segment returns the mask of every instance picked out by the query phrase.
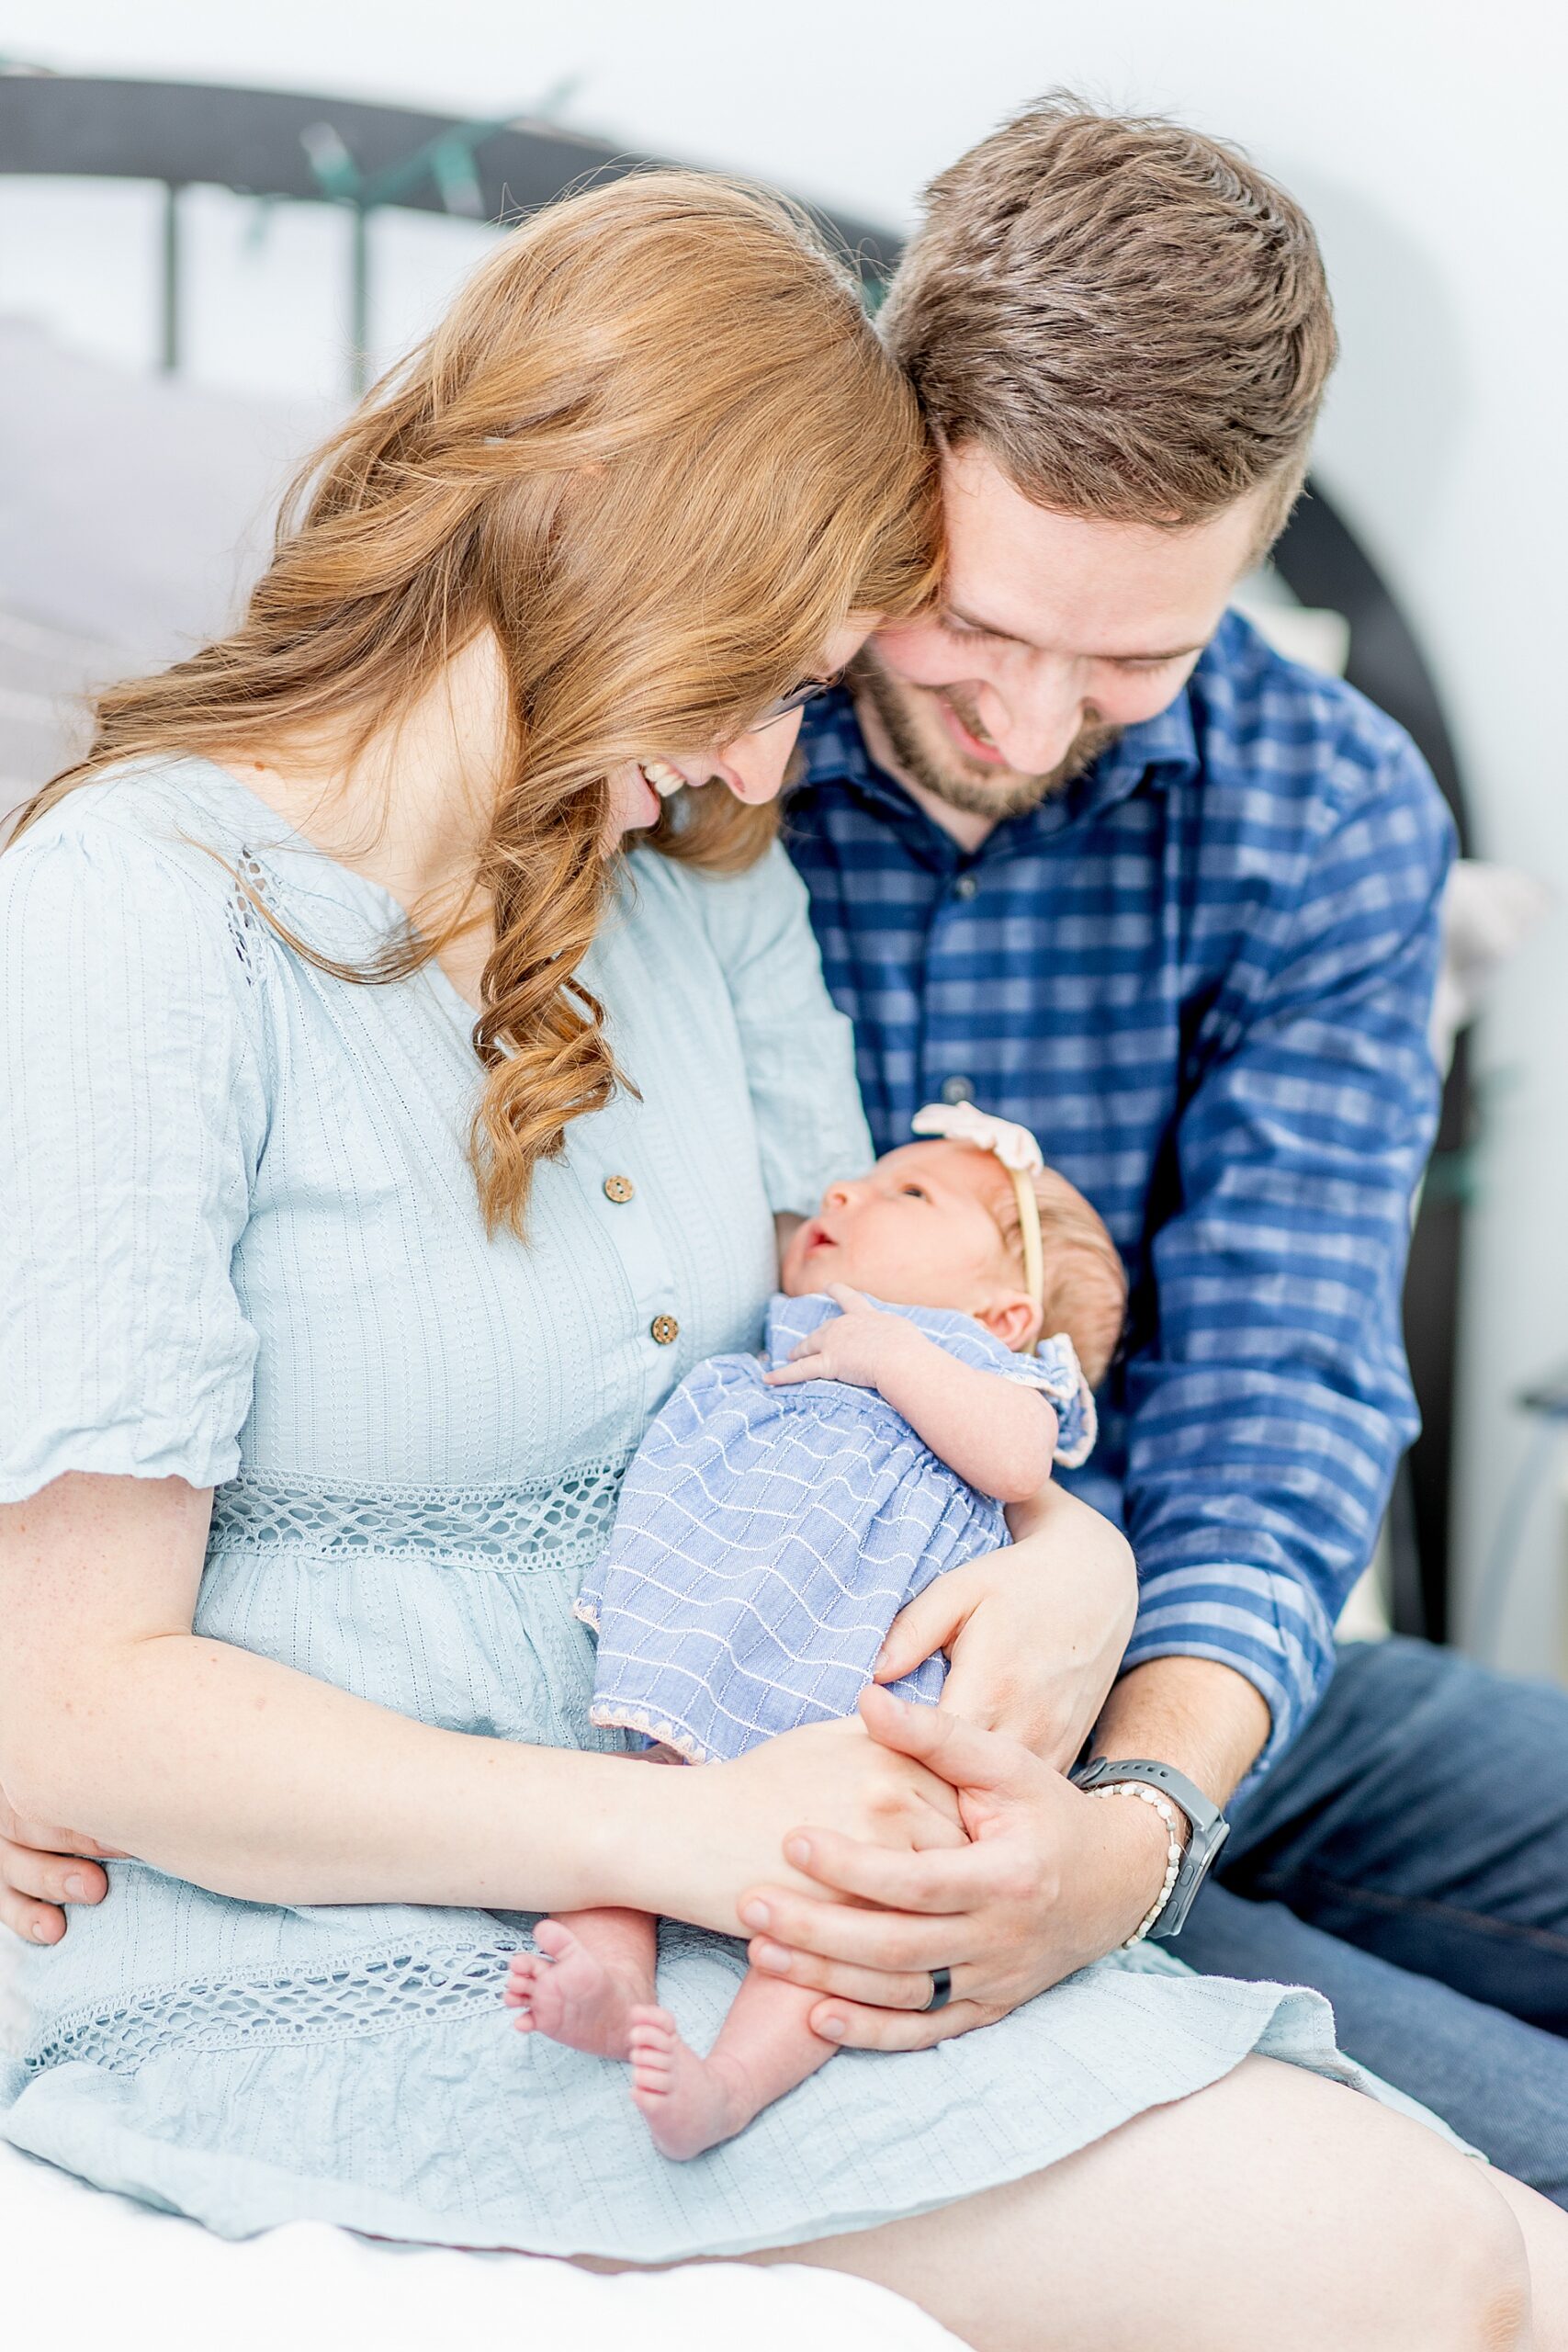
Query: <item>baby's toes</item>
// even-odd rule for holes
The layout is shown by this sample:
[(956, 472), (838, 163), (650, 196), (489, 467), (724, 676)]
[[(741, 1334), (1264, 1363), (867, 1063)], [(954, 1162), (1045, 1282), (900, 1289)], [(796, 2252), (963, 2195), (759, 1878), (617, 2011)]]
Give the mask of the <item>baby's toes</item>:
[(675, 2020), (669, 2009), (650, 2005), (633, 2005), (628, 2011), (629, 2031), (634, 2043), (641, 2035), (653, 2041), (671, 2042), (676, 2035)]
[(514, 2007), (531, 2000), (538, 1973), (539, 1963), (535, 1954), (517, 1952), (511, 1957), (506, 1982), (502, 1989), (502, 1999), (508, 2006)]
[(660, 2007), (641, 2007), (631, 2010), (628, 2031), (628, 2054), (635, 2086), (640, 2089), (661, 2090), (668, 2088), (672, 2074), (678, 2037), (672, 2015)]

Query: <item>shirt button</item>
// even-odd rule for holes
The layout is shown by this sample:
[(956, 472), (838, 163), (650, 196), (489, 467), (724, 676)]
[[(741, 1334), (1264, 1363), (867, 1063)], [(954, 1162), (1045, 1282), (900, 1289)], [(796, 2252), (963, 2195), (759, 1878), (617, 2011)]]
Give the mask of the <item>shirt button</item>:
[(677, 1320), (671, 1316), (661, 1314), (653, 1318), (649, 1328), (651, 1339), (660, 1346), (667, 1346), (672, 1343), (678, 1336), (679, 1327)]
[(635, 1186), (631, 1179), (622, 1174), (611, 1174), (604, 1180), (603, 1190), (606, 1199), (615, 1204), (625, 1204), (634, 1197)]
[(953, 1075), (944, 1080), (940, 1090), (941, 1099), (945, 1104), (953, 1105), (974, 1102), (976, 1091), (972, 1080), (964, 1075)]
[(953, 883), (953, 893), (956, 899), (966, 901), (974, 899), (979, 888), (978, 878), (973, 872), (967, 872), (959, 876)]

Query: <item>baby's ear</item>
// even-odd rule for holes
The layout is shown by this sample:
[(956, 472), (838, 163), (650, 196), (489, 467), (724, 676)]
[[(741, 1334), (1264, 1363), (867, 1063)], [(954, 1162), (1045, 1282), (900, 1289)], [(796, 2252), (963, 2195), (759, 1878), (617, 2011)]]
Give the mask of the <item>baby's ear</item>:
[(976, 1319), (1012, 1352), (1026, 1353), (1041, 1337), (1042, 1309), (1024, 1291), (1000, 1293), (987, 1305), (976, 1310)]

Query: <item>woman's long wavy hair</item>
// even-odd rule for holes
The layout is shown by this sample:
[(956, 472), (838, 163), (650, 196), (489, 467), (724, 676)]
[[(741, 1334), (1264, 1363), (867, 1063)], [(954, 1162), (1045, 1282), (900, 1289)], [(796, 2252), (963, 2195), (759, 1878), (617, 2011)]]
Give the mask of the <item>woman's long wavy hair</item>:
[[(110, 763), (148, 754), (264, 752), (330, 734), (356, 753), (434, 685), (447, 663), (488, 629), (502, 650), (510, 705), (509, 756), (469, 902), (443, 924), (400, 932), (367, 968), (336, 966), (257, 906), (298, 954), (349, 980), (389, 981), (419, 967), (485, 905), (494, 921), (473, 1041), (484, 1071), (470, 1149), (486, 1220), (521, 1233), (536, 1164), (559, 1153), (569, 1122), (606, 1103), (618, 1080), (598, 1003), (576, 976), (604, 905), (607, 777), (631, 760), (719, 748), (814, 669), (851, 611), (909, 614), (932, 593), (938, 559), (938, 505), (931, 452), (912, 392), (866, 322), (855, 283), (798, 212), (771, 194), (712, 176), (666, 171), (592, 189), (539, 212), (496, 246), (434, 333), (388, 374), (301, 473), (286, 501), (273, 559), (236, 630), (159, 674), (115, 685), (99, 698), (90, 753), (36, 796), (22, 825)], [(776, 819), (712, 786), (649, 836), (666, 855), (734, 870), (762, 854)]]

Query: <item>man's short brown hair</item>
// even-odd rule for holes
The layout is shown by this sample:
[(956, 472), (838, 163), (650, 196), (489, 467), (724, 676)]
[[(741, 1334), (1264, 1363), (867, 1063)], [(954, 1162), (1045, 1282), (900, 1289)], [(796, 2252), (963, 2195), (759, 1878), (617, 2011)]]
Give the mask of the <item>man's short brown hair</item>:
[(1275, 487), (1266, 520), (1269, 537), (1281, 526), (1303, 479), (1310, 436), (1337, 345), (1316, 237), (1299, 206), (1233, 147), (1161, 119), (1106, 116), (1057, 91), (1012, 119), (930, 185), (923, 223), (898, 268), (881, 318), (888, 345), (911, 376), (931, 424), (948, 446), (977, 442), (1029, 499), (1060, 512), (1153, 523), (1198, 523), (1265, 483)]

